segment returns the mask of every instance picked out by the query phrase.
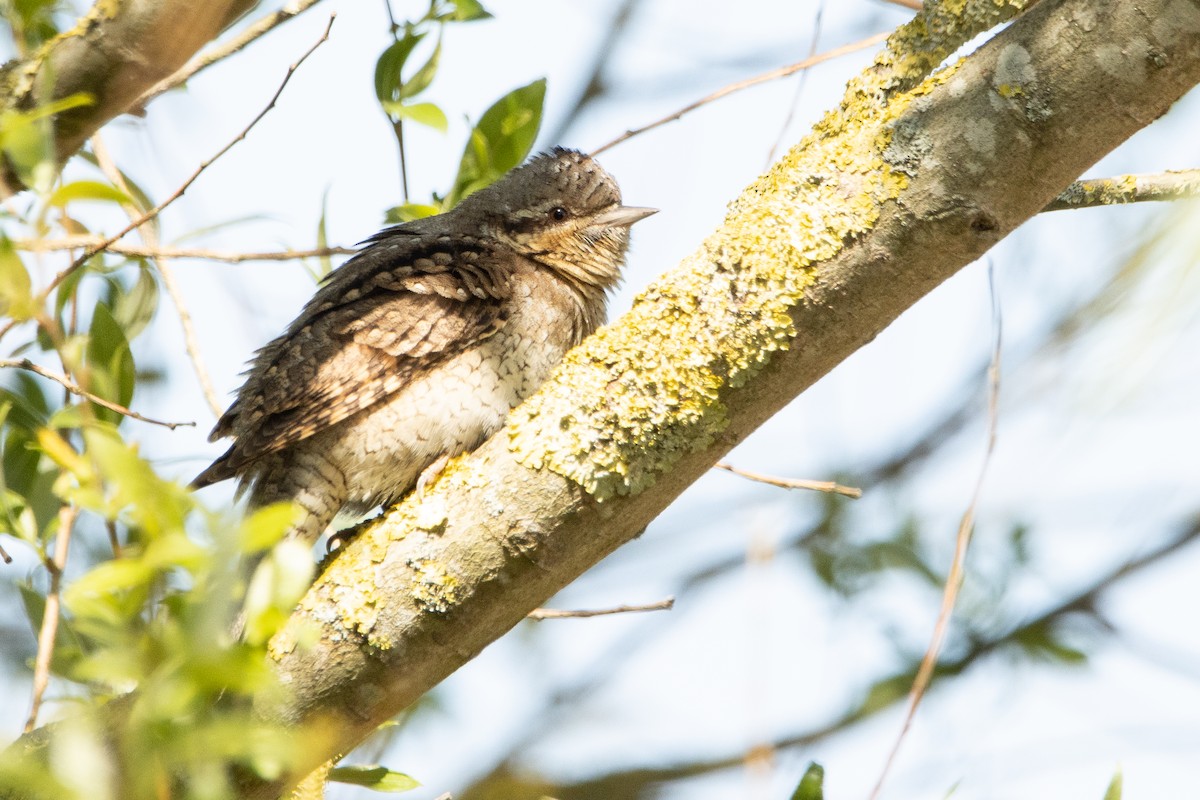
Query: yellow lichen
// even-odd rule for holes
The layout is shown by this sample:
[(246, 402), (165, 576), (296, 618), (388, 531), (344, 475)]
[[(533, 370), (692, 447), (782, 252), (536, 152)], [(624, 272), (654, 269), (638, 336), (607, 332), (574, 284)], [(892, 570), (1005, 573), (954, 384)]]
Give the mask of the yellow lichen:
[(789, 348), (794, 332), (791, 312), (815, 278), (814, 265), (835, 257), (847, 243), (871, 229), (885, 204), (907, 186), (904, 158), (886, 156), (897, 121), (912, 101), (943, 79), (928, 74), (964, 41), (1013, 15), (1024, 3), (971, 0), (953, 5), (927, 3), (925, 12), (897, 31), (871, 67), (849, 83), (841, 108), (827, 114), (808, 136), (731, 203), (724, 224), (690, 256), (645, 291), (618, 325), (603, 329), (570, 354), (545, 388), (513, 412), (508, 428), (510, 449), (529, 468), (547, 468), (573, 480), (599, 500), (644, 489), (686, 453), (707, 447), (728, 424), (724, 392), (744, 385), (777, 351)]
[(413, 560), (409, 564), (416, 574), (411, 586), (411, 595), (424, 610), (435, 613), (448, 613), (460, 600), (458, 591), (459, 585), (458, 579), (446, 570), (442, 564), (428, 560)]

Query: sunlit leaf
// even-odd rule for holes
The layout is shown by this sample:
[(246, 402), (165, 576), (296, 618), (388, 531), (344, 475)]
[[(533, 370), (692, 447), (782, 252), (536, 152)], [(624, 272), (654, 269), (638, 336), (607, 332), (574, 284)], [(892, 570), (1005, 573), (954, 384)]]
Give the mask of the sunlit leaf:
[[(94, 426), (83, 431), (88, 454), (94, 461), (101, 476), (109, 486), (109, 517), (123, 509), (128, 509), (130, 515), (142, 531), (151, 538), (170, 532), (182, 532), (184, 519), (191, 502), (186, 490), (174, 483), (160, 478), (149, 464), (143, 459), (111, 429)], [(163, 561), (169, 561), (170, 557), (164, 556)]]
[(295, 539), (287, 539), (274, 548), (259, 562), (248, 586), (244, 605), (245, 625), (244, 635), (247, 642), (254, 644), (264, 644), (285, 624), (297, 603), (311, 584), (314, 566), (310, 547)]
[(385, 214), (385, 222), (391, 224), (398, 224), (428, 217), (440, 213), (441, 209), (435, 205), (415, 203), (406, 203), (389, 209)]
[(80, 180), (65, 184), (60, 187), (50, 194), (46, 201), (46, 205), (50, 207), (65, 207), (68, 203), (78, 200), (90, 200), (115, 203), (119, 204), (132, 202), (130, 196), (113, 186), (98, 181)]
[(331, 769), (327, 780), (366, 787), (379, 792), (397, 793), (404, 792), (420, 787), (421, 784), (411, 777), (403, 773), (393, 771), (381, 766), (370, 767), (366, 766), (339, 766)]
[(129, 340), (136, 338), (145, 328), (153, 318), (157, 310), (160, 293), (154, 272), (143, 265), (138, 271), (138, 278), (129, 290), (117, 296), (112, 308), (112, 318), (123, 331), (125, 336)]
[(386, 48), (377, 61), (375, 72), (375, 87), (377, 99), (381, 102), (397, 100), (403, 84), (402, 70), (413, 50), (426, 34), (416, 32), (408, 25), (403, 36)]
[(1104, 795), (1103, 800), (1121, 800), (1123, 793), (1123, 776), (1122, 771), (1118, 769), (1111, 779)]
[(397, 99), (403, 100), (412, 98), (423, 91), (429, 86), (436, 74), (441, 52), (442, 44), (440, 38), (429, 58), (408, 80), (400, 85), (397, 94)]
[(545, 79), (540, 79), (507, 94), (491, 106), (483, 115), (472, 131), (460, 162), (458, 173), (445, 203), (446, 208), (452, 207), (468, 195), (490, 184), (524, 161), (531, 150), (542, 120), (546, 83)]
[(37, 313), (37, 306), (32, 295), (31, 280), (23, 262), (7, 237), (0, 236), (0, 314), (18, 321), (30, 319)]
[(810, 762), (802, 778), (791, 796), (791, 800), (823, 800), (823, 790), (824, 770), (822, 766), (815, 762)]
[(242, 522), (238, 532), (239, 551), (248, 554), (260, 552), (272, 547), (282, 540), (289, 527), (296, 519), (297, 512), (294, 504), (287, 502), (279, 502), (257, 509)]
[(493, 17), (477, 0), (452, 0), (452, 10), (442, 17), (448, 21), (465, 22), (486, 19)]
[[(102, 302), (97, 302), (94, 308), (87, 346), (87, 359), (91, 372), (91, 382), (88, 388), (94, 393), (126, 407), (132, 399), (136, 377), (133, 359), (125, 332), (113, 316), (109, 307)], [(99, 406), (94, 406), (97, 418), (118, 425), (124, 419), (121, 414)]]
[(417, 103), (408, 105), (398, 102), (386, 102), (382, 104), (385, 112), (395, 119), (406, 119), (435, 129), (444, 133), (448, 128), (448, 120), (441, 108), (432, 103)]

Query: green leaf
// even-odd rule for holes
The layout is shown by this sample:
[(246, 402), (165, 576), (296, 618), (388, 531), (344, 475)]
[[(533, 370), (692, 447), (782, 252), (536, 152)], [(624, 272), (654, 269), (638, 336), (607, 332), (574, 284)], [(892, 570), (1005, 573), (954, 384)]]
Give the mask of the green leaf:
[(32, 318), (37, 312), (37, 306), (32, 295), (31, 280), (23, 262), (14, 249), (10, 240), (5, 236), (0, 235), (0, 315), (5, 315), (16, 321), (22, 321)]
[(382, 104), (385, 113), (395, 119), (408, 119), (412, 121), (435, 129), (444, 134), (448, 128), (448, 120), (441, 108), (432, 103), (420, 103), (405, 105), (399, 102), (386, 102)]
[(416, 203), (406, 203), (387, 210), (385, 214), (385, 222), (392, 224), (398, 224), (428, 217), (440, 213), (441, 209), (435, 205)]
[(425, 90), (431, 83), (437, 72), (442, 46), (440, 35), (434, 50), (427, 61), (405, 82), (399, 88), (398, 99), (410, 99)]
[(132, 288), (118, 295), (112, 308), (112, 318), (124, 332), (125, 337), (129, 340), (136, 338), (145, 328), (153, 318), (157, 310), (159, 297), (159, 287), (153, 271), (146, 267), (143, 262), (138, 272), (138, 277)]
[(483, 115), (472, 131), (464, 151), (453, 187), (445, 201), (445, 209), (451, 208), (468, 195), (490, 184), (524, 161), (532, 148), (542, 120), (546, 83), (546, 79), (541, 79), (514, 90), (498, 100)]
[[(327, 219), (327, 203), (329, 191), (328, 185), (322, 195), (321, 212), (318, 222), (316, 236), (316, 248), (321, 249), (328, 248)], [(318, 269), (313, 273), (313, 277), (318, 283), (331, 273), (333, 268), (331, 257), (322, 255), (318, 260)]]
[[(151, 540), (165, 534), (176, 534), (186, 543), (183, 533), (184, 519), (191, 503), (189, 494), (181, 486), (159, 477), (148, 462), (144, 459), (111, 428), (95, 425), (83, 431), (87, 453), (95, 464), (100, 477), (107, 483), (106, 500), (109, 508), (103, 510), (110, 519), (125, 508), (141, 531)], [(195, 557), (195, 552), (182, 543), (166, 544), (156, 555), (159, 564), (178, 563)]]
[(79, 106), (90, 105), (93, 101), (91, 95), (78, 93), (39, 106), (30, 111), (17, 111), (9, 110), (0, 112), (0, 147), (6, 155), (22, 182), (40, 192), (48, 191), (53, 182), (57, 170), (55, 162), (52, 116)]
[(453, 0), (453, 9), (447, 14), (442, 17), (448, 21), (465, 22), (493, 18), (491, 14), (476, 0)]
[(296, 508), (290, 501), (271, 504), (256, 510), (243, 521), (238, 532), (239, 551), (249, 554), (260, 552), (274, 546), (282, 540), (289, 527), (296, 519)]
[(803, 776), (792, 795), (790, 800), (823, 800), (823, 788), (824, 770), (822, 766), (815, 762), (810, 762)]
[[(101, 397), (127, 407), (132, 399), (136, 375), (133, 359), (125, 332), (114, 317), (111, 310), (102, 302), (97, 302), (93, 314), (87, 346), (87, 361), (91, 370), (89, 390)], [(123, 415), (94, 404), (96, 417), (116, 425), (123, 421)]]
[(100, 596), (136, 589), (146, 589), (155, 575), (153, 568), (138, 558), (123, 558), (102, 563), (78, 578), (65, 589), (63, 596), (64, 603), (73, 612), (79, 614), (87, 614), (91, 608), (93, 601)]
[(46, 205), (50, 207), (64, 207), (69, 203), (76, 200), (93, 200), (120, 204), (127, 203), (132, 203), (132, 198), (124, 192), (108, 184), (96, 181), (81, 180), (62, 185), (47, 198)]
[(403, 773), (393, 771), (381, 766), (370, 767), (364, 766), (339, 766), (331, 769), (327, 780), (366, 787), (379, 792), (399, 793), (418, 788), (421, 784), (411, 777)]
[(415, 32), (411, 25), (407, 25), (403, 36), (386, 48), (377, 61), (375, 73), (375, 86), (377, 99), (381, 102), (397, 100), (403, 83), (402, 70), (413, 50), (426, 34)]
[(277, 545), (257, 566), (247, 588), (244, 604), (245, 640), (252, 645), (264, 644), (286, 623), (294, 608), (311, 584), (314, 570), (311, 547), (291, 537)]
[(1121, 800), (1123, 792), (1123, 776), (1122, 772), (1119, 768), (1113, 776), (1106, 790), (1103, 800)]

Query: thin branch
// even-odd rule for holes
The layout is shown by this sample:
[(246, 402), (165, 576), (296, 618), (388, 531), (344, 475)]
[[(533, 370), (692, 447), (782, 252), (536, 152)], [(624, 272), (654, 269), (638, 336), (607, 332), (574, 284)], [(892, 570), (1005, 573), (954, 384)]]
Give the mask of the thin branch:
[(26, 358), (20, 359), (0, 359), (0, 368), (14, 368), (32, 372), (57, 383), (69, 392), (122, 415), (148, 423), (161, 426), (173, 430), (178, 427), (187, 426), (195, 426), (196, 422), (168, 422), (147, 417), (126, 407), (98, 396), (84, 389), (66, 376), (46, 369)]
[(281, 9), (265, 16), (248, 26), (241, 34), (195, 58), (171, 75), (161, 81), (141, 95), (131, 107), (143, 108), (160, 95), (184, 83), (196, 74), (223, 59), (238, 52), (249, 44), (280, 25), (299, 15), (313, 6), (321, 0), (291, 0)]
[(878, 44), (886, 40), (892, 32), (886, 32), (830, 50), (787, 66), (776, 69), (751, 78), (730, 84), (680, 109), (674, 113), (642, 127), (629, 130), (593, 151), (592, 156), (597, 155), (631, 138), (668, 123), (679, 119), (688, 113), (726, 96), (756, 85), (785, 77), (819, 64)]
[(970, 502), (962, 518), (957, 532), (954, 556), (944, 587), (942, 602), (931, 641), (923, 657), (909, 693), (909, 703), (902, 727), (885, 762), (870, 798), (876, 800), (914, 719), (917, 710), (933, 678), (940, 652), (945, 640), (951, 618), (964, 577), (965, 560), (974, 527), (974, 520), (997, 439), (998, 409), (1000, 386), (1000, 364), (1002, 345), (1002, 315), (995, 283), (994, 264), (989, 258), (987, 271), (992, 308), (993, 336), (991, 359), (988, 371), (988, 416), (985, 451)]
[(923, 4), (922, 0), (883, 0), (886, 2), (916, 11), (923, 11)]
[(525, 617), (534, 620), (577, 618), (586, 618), (618, 614), (650, 612), (664, 610), (672, 610), (676, 599), (672, 596), (654, 603), (641, 605), (623, 605), (608, 609), (586, 610), (563, 610), (543, 608), (536, 608)]
[(43, 297), (47, 295), (91, 258), (135, 229), (155, 218), (166, 208), (182, 196), (201, 174), (236, 144), (246, 138), (249, 133), (273, 108), (298, 67), (321, 45), (327, 40), (336, 15), (331, 15), (328, 24), (320, 37), (296, 62), (290, 65), (280, 85), (268, 103), (245, 128), (211, 157), (205, 161), (166, 199), (134, 220), (119, 232), (90, 247), (69, 266), (54, 277), (43, 293)]
[[(202, 357), (191, 316), (186, 306), (168, 258), (159, 257), (154, 260), (167, 292), (177, 311), (184, 339), (185, 349), (201, 387), (204, 396), (215, 417), (220, 417), (223, 410)], [(124, 176), (112, 160), (101, 136), (98, 132), (92, 139), (94, 153), (100, 168), (110, 181), (127, 195), (132, 196)], [(139, 228), (140, 235), (149, 247), (158, 248), (159, 242), (156, 226), (147, 222)], [(129, 217), (134, 220), (142, 211), (131, 202), (121, 203)]]
[(619, 49), (619, 41), (627, 30), (635, 8), (635, 0), (624, 0), (614, 15), (602, 41), (597, 44), (593, 62), (583, 88), (569, 110), (565, 112), (555, 128), (545, 140), (554, 143), (561, 142), (570, 128), (588, 106), (604, 95), (606, 90), (604, 75), (608, 65)]
[(1045, 207), (1044, 211), (1090, 208), (1139, 202), (1167, 201), (1200, 197), (1200, 168), (1147, 174), (1133, 174), (1077, 181), (1073, 183)]
[[(1040, 631), (1073, 614), (1093, 614), (1103, 595), (1119, 585), (1123, 580), (1162, 561), (1200, 538), (1200, 515), (1194, 515), (1182, 532), (1154, 550), (1112, 569), (1081, 592), (991, 638), (971, 642), (966, 652), (951, 662), (942, 664), (938, 671), (951, 676), (959, 675), (983, 659), (1008, 647), (1016, 646), (1031, 633)], [(567, 800), (586, 797), (637, 796), (645, 786), (701, 776), (744, 765), (744, 754), (740, 752), (704, 761), (660, 767), (641, 767), (599, 776), (566, 786), (558, 785), (555, 796)], [(820, 727), (782, 737), (771, 743), (775, 751), (811, 746), (891, 707), (894, 701), (877, 702), (869, 700)], [(912, 673), (906, 670), (871, 682), (876, 687), (911, 678)], [(510, 764), (518, 759), (509, 756), (504, 763)], [(621, 787), (618, 794), (611, 790), (616, 786)]]
[(800, 479), (789, 479), (765, 475), (737, 468), (725, 462), (717, 462), (714, 467), (750, 480), (786, 489), (801, 489), (838, 494), (856, 499), (861, 498), (863, 493), (861, 488), (844, 486), (832, 481), (820, 481)]
[[(338, 255), (352, 255), (358, 252), (355, 248), (337, 246), (304, 250), (267, 251), (259, 252), (235, 252), (193, 248), (184, 248), (118, 243), (105, 247), (106, 252), (137, 258), (182, 260), (187, 259), (207, 260), (228, 263), (240, 263), (252, 261), (282, 261), (328, 257)], [(13, 247), (18, 250), (33, 252), (55, 252), (94, 246), (104, 241), (104, 237), (92, 235), (75, 235), (54, 239), (26, 239), (12, 240)]]
[[(782, 146), (784, 138), (793, 121), (802, 96), (809, 72), (805, 70), (800, 75), (787, 114), (774, 143), (769, 151), (764, 169), (769, 168), (775, 161), (776, 154)], [(825, 6), (824, 0), (820, 1), (814, 19), (812, 37), (807, 57), (812, 58), (817, 55)]]
[(46, 561), (46, 566), (50, 576), (50, 585), (46, 598), (43, 614), (43, 618), (38, 637), (38, 648), (35, 663), (31, 707), (24, 730), (27, 734), (36, 727), (40, 709), (48, 683), (59, 618), (61, 577), (65, 568), (73, 526), (78, 510), (74, 505), (63, 505), (59, 511), (59, 525), (55, 540), (55, 550), (53, 558)]

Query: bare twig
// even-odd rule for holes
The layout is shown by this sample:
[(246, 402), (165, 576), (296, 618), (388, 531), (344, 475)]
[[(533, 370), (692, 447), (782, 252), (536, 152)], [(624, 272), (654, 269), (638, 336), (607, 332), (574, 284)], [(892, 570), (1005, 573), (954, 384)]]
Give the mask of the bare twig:
[(963, 579), (966, 555), (974, 527), (974, 519), (997, 438), (998, 408), (1000, 385), (1000, 366), (1002, 335), (1002, 316), (996, 287), (993, 262), (989, 259), (987, 272), (992, 306), (993, 336), (991, 359), (988, 371), (988, 414), (986, 448), (970, 502), (960, 522), (956, 537), (956, 546), (951, 566), (944, 587), (942, 602), (931, 641), (923, 657), (910, 690), (908, 707), (901, 730), (887, 758), (871, 795), (871, 800), (878, 798), (887, 775), (910, 728), (918, 707), (931, 682)]
[[(769, 151), (766, 161), (766, 169), (774, 163), (776, 154), (783, 143), (783, 139), (791, 125), (802, 96), (809, 72), (805, 70), (800, 73), (789, 109), (775, 141)], [(825, 5), (823, 0), (815, 12), (812, 37), (807, 58), (813, 58), (817, 53), (822, 27), (822, 23)]]
[(1045, 207), (1044, 211), (1089, 208), (1138, 202), (1165, 201), (1200, 197), (1200, 168), (1149, 174), (1134, 174), (1077, 181), (1073, 183)]
[(608, 609), (586, 610), (564, 610), (541, 608), (535, 609), (526, 615), (527, 619), (538, 620), (576, 618), (586, 618), (609, 615), (631, 613), (638, 613), (665, 610), (672, 610), (676, 598), (672, 596), (651, 604), (637, 605), (623, 605)]
[(200, 164), (184, 183), (162, 202), (143, 214), (117, 233), (90, 247), (64, 270), (55, 275), (43, 293), (43, 297), (59, 285), (92, 257), (140, 226), (155, 218), (166, 208), (182, 196), (202, 173), (236, 144), (246, 138), (249, 133), (273, 108), (295, 72), (304, 61), (322, 44), (327, 40), (336, 15), (331, 15), (328, 23), (321, 36), (297, 61), (290, 65), (280, 85), (268, 103), (241, 132), (228, 142), (210, 158)]
[(59, 525), (55, 540), (54, 558), (45, 560), (50, 577), (50, 583), (43, 612), (43, 618), (38, 637), (38, 648), (35, 663), (31, 707), (24, 730), (27, 734), (35, 728), (45, 691), (48, 685), (50, 669), (55, 643), (59, 618), (60, 594), (61, 579), (68, 555), (70, 538), (78, 509), (72, 505), (65, 505), (60, 508), (58, 517)]
[(678, 119), (690, 112), (726, 96), (756, 85), (785, 77), (832, 59), (873, 46), (886, 40), (891, 33), (880, 34), (830, 50), (787, 66), (770, 71), (754, 77), (730, 84), (680, 109), (674, 113), (642, 127), (629, 130), (591, 152), (594, 156), (631, 138)]
[(917, 11), (923, 10), (923, 4), (922, 0), (885, 0), (883, 1)]
[[(168, 259), (160, 256), (154, 259), (168, 294), (176, 309), (184, 338), (185, 349), (191, 362), (204, 396), (215, 417), (219, 417), (223, 410), (202, 357), (191, 316), (186, 306)], [(100, 168), (110, 181), (127, 195), (131, 195), (129, 187), (123, 175), (111, 158), (101, 136), (98, 132), (92, 138), (93, 150)], [(158, 248), (159, 242), (156, 227), (153, 223), (146, 223), (139, 228), (140, 236), (150, 248)], [(136, 219), (142, 210), (131, 202), (121, 204), (131, 219)]]
[(32, 372), (57, 383), (69, 392), (122, 415), (148, 423), (172, 429), (183, 426), (195, 426), (196, 422), (170, 422), (153, 419), (140, 414), (121, 405), (98, 396), (84, 389), (66, 376), (44, 368), (26, 358), (20, 359), (0, 359), (0, 368), (14, 368)]
[[(1152, 551), (1113, 568), (1082, 591), (994, 636), (970, 639), (965, 652), (940, 668), (948, 676), (960, 675), (984, 659), (1009, 647), (1021, 648), (1019, 644), (1033, 632), (1043, 632), (1058, 622), (1075, 614), (1092, 614), (1105, 594), (1121, 585), (1123, 580), (1157, 564), (1200, 539), (1200, 514), (1194, 514), (1183, 530)], [(634, 766), (568, 785), (559, 785), (557, 795), (561, 797), (636, 797), (644, 787), (711, 774), (718, 771), (742, 767), (745, 755), (740, 749), (733, 753), (696, 762), (663, 766)], [(896, 701), (868, 699), (830, 722), (815, 728), (781, 737), (771, 743), (773, 750), (780, 751), (811, 746), (851, 727), (890, 708)], [(489, 778), (506, 774), (517, 760), (515, 749), (494, 767), (489, 777), (478, 781), (471, 788), (476, 788)], [(881, 686), (912, 679), (912, 671), (905, 665), (901, 670), (873, 680), (872, 685)], [(599, 687), (590, 683), (581, 697), (593, 696)], [(537, 730), (541, 736), (546, 736), (547, 726), (541, 724)], [(529, 736), (524, 744), (537, 740)]]
[(249, 44), (275, 28), (309, 9), (321, 0), (291, 0), (280, 9), (263, 17), (250, 25), (241, 33), (227, 42), (215, 47), (193, 59), (174, 73), (161, 81), (141, 95), (133, 105), (132, 108), (143, 108), (158, 96), (182, 84), (199, 72), (225, 58), (238, 52)]
[(604, 95), (606, 88), (604, 77), (608, 65), (619, 50), (620, 39), (627, 31), (636, 6), (635, 0), (624, 0), (613, 16), (602, 40), (596, 44), (595, 55), (587, 80), (583, 83), (583, 88), (570, 109), (565, 112), (553, 131), (546, 137), (546, 141), (557, 143), (562, 141), (570, 128), (588, 106)]
[(737, 468), (725, 462), (717, 462), (714, 467), (750, 480), (786, 489), (803, 489), (838, 494), (856, 499), (861, 498), (863, 493), (860, 488), (844, 486), (832, 481), (822, 481), (782, 478), (760, 474)]
[[(250, 252), (235, 252), (193, 248), (125, 244), (117, 242), (105, 248), (107, 252), (137, 258), (182, 260), (187, 259), (207, 260), (228, 263), (240, 263), (252, 261), (283, 261), (356, 254), (358, 249), (339, 246), (301, 250)], [(104, 241), (104, 237), (92, 235), (76, 235), (53, 239), (12, 239), (12, 246), (18, 250), (34, 252), (51, 252), (77, 249), (94, 246)]]

